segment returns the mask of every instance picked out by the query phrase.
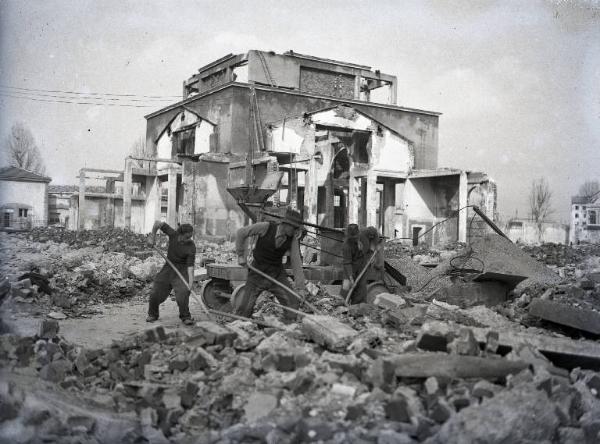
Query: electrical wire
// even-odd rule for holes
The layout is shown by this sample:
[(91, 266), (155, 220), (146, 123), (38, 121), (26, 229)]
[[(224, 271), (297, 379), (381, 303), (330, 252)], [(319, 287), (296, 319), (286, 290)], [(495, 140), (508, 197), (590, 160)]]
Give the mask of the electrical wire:
[(85, 102), (72, 101), (62, 100), (48, 100), (37, 98), (28, 97), (22, 96), (18, 96), (7, 94), (0, 92), (0, 97), (6, 97), (18, 99), (23, 99), (37, 102), (54, 103), (59, 103), (81, 105), (105, 106), (122, 107), (145, 108), (153, 108), (157, 105), (138, 105), (134, 104), (114, 103)]
[(1, 88), (12, 89), (34, 92), (59, 93), (71, 94), (80, 95), (92, 95), (96, 96), (101, 95), (113, 96), (124, 97), (136, 97), (157, 99), (161, 99), (182, 98), (178, 95), (168, 96), (150, 95), (130, 94), (108, 93), (83, 92), (60, 90), (53, 90), (37, 89), (17, 87), (5, 85), (0, 85)]
[(36, 93), (32, 96), (33, 93), (17, 91), (3, 91), (0, 86), (0, 92), (10, 94), (18, 94), (23, 97), (45, 97), (74, 100), (105, 100), (117, 102), (141, 102), (146, 103), (151, 102), (155, 103), (166, 102), (172, 102), (172, 99), (151, 99), (129, 98), (112, 97), (91, 95), (70, 96), (45, 93)]

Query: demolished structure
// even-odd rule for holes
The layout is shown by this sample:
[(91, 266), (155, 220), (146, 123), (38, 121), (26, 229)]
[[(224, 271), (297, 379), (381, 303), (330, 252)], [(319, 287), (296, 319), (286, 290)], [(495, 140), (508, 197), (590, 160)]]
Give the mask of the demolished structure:
[[(232, 236), (248, 219), (238, 204), (249, 201), (249, 188), (258, 196), (263, 188), (277, 191), (268, 199), (271, 206), (290, 205), (299, 209), (306, 221), (336, 228), (352, 223), (375, 226), (385, 237), (410, 239), (419, 236), (445, 218), (453, 218), (429, 233), (423, 240), (432, 245), (455, 241), (466, 241), (468, 212), (458, 210), (469, 205), (477, 205), (493, 220), (496, 208), (496, 185), (486, 174), (438, 167), (438, 124), (440, 113), (396, 106), (397, 78), (366, 66), (309, 56), (290, 51), (283, 54), (252, 50), (245, 54), (229, 55), (205, 66), (183, 83), (183, 100), (147, 116), (146, 145), (156, 154), (156, 160), (127, 158), (123, 176), (123, 194), (113, 193), (108, 197), (122, 202), (122, 221), (114, 224), (140, 232), (148, 232), (154, 220), (161, 218), (171, 224), (178, 222), (192, 223), (199, 235)], [(103, 226), (98, 222), (87, 225), (86, 200), (79, 195), (79, 228)], [(132, 194), (132, 184), (137, 184), (139, 195)], [(280, 173), (272, 184), (272, 171)]]
[(569, 241), (574, 244), (585, 242), (600, 244), (600, 192), (596, 192), (593, 196), (572, 196), (570, 227), (570, 234)]

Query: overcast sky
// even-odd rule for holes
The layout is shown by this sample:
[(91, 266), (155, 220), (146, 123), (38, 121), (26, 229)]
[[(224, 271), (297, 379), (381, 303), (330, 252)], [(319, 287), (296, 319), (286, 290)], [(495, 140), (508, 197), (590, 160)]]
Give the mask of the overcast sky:
[[(123, 169), (124, 159), (135, 139), (145, 134), (144, 116), (170, 102), (138, 96), (180, 96), (183, 82), (201, 66), (227, 54), (256, 49), (297, 52), (367, 65), (398, 77), (398, 105), (441, 112), (439, 166), (487, 171), (498, 183), (500, 212), (505, 216), (527, 215), (527, 196), (532, 178), (547, 177), (552, 190), (557, 219), (567, 220), (571, 196), (585, 180), (600, 180), (600, 1), (342, 1), (99, 1), (0, 1), (0, 135), (5, 153), (5, 137), (14, 121), (23, 121), (35, 135), (54, 184), (75, 184), (79, 167)], [(6, 86), (30, 89), (137, 95), (136, 100), (118, 95), (104, 103), (142, 105), (151, 107), (96, 106), (46, 102), (64, 99), (65, 94), (10, 89)], [(92, 102), (94, 96), (82, 96), (81, 102)], [(38, 102), (10, 96), (37, 98)]]

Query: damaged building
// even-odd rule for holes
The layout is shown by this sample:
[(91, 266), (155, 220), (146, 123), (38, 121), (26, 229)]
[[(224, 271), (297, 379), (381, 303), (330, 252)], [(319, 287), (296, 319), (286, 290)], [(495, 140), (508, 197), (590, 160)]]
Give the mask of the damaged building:
[[(384, 236), (409, 240), (428, 233), (420, 240), (432, 244), (467, 240), (468, 211), (458, 211), (468, 205), (477, 205), (493, 220), (495, 215), (496, 185), (486, 174), (438, 167), (438, 127), (441, 113), (397, 106), (397, 78), (367, 66), (314, 57), (289, 51), (282, 54), (253, 50), (244, 54), (228, 55), (201, 68), (183, 83), (183, 100), (147, 116), (146, 145), (155, 153), (156, 161), (128, 159), (123, 176), (123, 227), (148, 232), (156, 218), (172, 223), (191, 222), (199, 235), (233, 236), (238, 228), (248, 222), (248, 207), (269, 195), (267, 205), (297, 207), (306, 221), (340, 229), (350, 223), (376, 226)], [(132, 189), (138, 189), (144, 197), (144, 211), (132, 212)]]

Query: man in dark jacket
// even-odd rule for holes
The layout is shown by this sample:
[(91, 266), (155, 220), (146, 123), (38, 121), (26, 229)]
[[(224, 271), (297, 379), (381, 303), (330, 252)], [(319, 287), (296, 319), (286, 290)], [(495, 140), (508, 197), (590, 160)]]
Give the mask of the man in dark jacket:
[[(372, 264), (373, 268), (378, 271), (383, 270), (383, 256), (381, 250), (379, 235), (375, 227), (368, 227), (362, 230), (355, 224), (349, 224), (346, 230), (344, 242), (342, 248), (343, 266), (345, 281), (349, 284), (343, 285), (341, 296), (346, 297), (347, 293), (354, 284), (374, 253), (376, 256)], [(357, 304), (366, 302), (367, 290), (367, 271), (356, 284), (350, 299), (350, 304)]]
[[(278, 223), (272, 222), (258, 222), (238, 230), (236, 240), (236, 249), (239, 265), (246, 266), (246, 243), (249, 236), (258, 236), (253, 253), (253, 267), (275, 279), (284, 285), (291, 288), (291, 284), (283, 267), (282, 260), (284, 256), (288, 254), (293, 242), (298, 242), (297, 237), (302, 220), (299, 212), (288, 208), (285, 218)], [(291, 308), (298, 309), (299, 301), (285, 290), (249, 269), (246, 284), (243, 290), (243, 294), (234, 301), (234, 313), (247, 317), (251, 316), (257, 299), (261, 292), (265, 290), (273, 293), (280, 303)], [(296, 315), (284, 309), (284, 320), (291, 321), (296, 320)]]
[(179, 307), (179, 317), (185, 325), (194, 325), (189, 309), (189, 296), (193, 283), (196, 248), (192, 239), (193, 235), (193, 227), (189, 224), (182, 224), (176, 231), (165, 222), (155, 221), (152, 230), (152, 235), (149, 241), (151, 245), (155, 244), (157, 230), (161, 229), (169, 238), (167, 258), (176, 268), (184, 278), (188, 279), (189, 289), (186, 285), (167, 262), (155, 278), (149, 302), (147, 322), (153, 322), (159, 319), (159, 305), (166, 300), (170, 292), (174, 289), (176, 301)]

